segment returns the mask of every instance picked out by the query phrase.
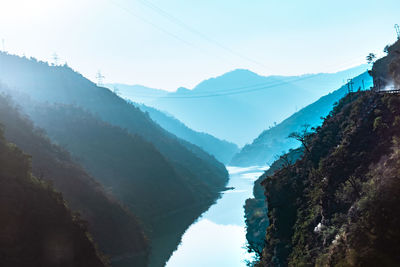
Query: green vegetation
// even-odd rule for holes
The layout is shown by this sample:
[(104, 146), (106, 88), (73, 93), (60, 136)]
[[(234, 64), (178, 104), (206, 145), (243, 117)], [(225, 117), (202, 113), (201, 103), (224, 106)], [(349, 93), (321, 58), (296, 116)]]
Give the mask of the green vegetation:
[(268, 215), (268, 209), (266, 203), (266, 198), (264, 194), (264, 189), (261, 183), (263, 180), (272, 175), (281, 168), (289, 166), (297, 160), (303, 153), (303, 149), (299, 148), (298, 149), (290, 150), (287, 154), (283, 154), (277, 158), (277, 160), (271, 165), (267, 171), (254, 182), (253, 194), (254, 198), (247, 199), (244, 206), (245, 212), (246, 232), (246, 236), (249, 251), (255, 253), (257, 259), (260, 259), (262, 255), (262, 251), (265, 245), (265, 240), (266, 230), (269, 224)]
[[(178, 138), (160, 127), (147, 115), (106, 88), (99, 87), (72, 70), (67, 66), (50, 66), (43, 62), (0, 53), (0, 78), (10, 89), (3, 88), (32, 120), (37, 125), (44, 129), (52, 141), (61, 146), (72, 155), (73, 161), (83, 166), (91, 176), (101, 183), (107, 193), (113, 195), (142, 221), (152, 249), (150, 259), (150, 266), (162, 266), (179, 243), (182, 235), (189, 225), (218, 198), (228, 179), (228, 174), (223, 164), (196, 146)], [(124, 255), (114, 259), (125, 259)]]
[(198, 146), (202, 149), (215, 157), (216, 159), (225, 164), (229, 164), (232, 158), (240, 149), (234, 144), (224, 140), (221, 140), (213, 136), (206, 133), (201, 132), (197, 132), (189, 128), (184, 124), (172, 116), (162, 112), (154, 108), (141, 104), (132, 103), (136, 106), (140, 108), (143, 112), (147, 112), (152, 119), (166, 130), (180, 138)]
[[(280, 154), (284, 151), (295, 148), (301, 144), (295, 140), (286, 138), (292, 133), (301, 131), (303, 125), (308, 124), (312, 127), (320, 126), (325, 116), (327, 116), (332, 109), (334, 103), (340, 100), (340, 99), (347, 94), (348, 88), (346, 84), (337, 90), (323, 97), (290, 116), (282, 122), (271, 128), (262, 132), (251, 144), (244, 146), (242, 150), (232, 158), (232, 164), (236, 166), (263, 165), (266, 163), (271, 164), (274, 160), (276, 155)], [(353, 86), (354, 90), (358, 90), (369, 89), (372, 85), (372, 79), (368, 73), (366, 71), (353, 79)]]
[[(56, 105), (58, 106), (43, 106), (34, 110), (30, 114), (40, 127), (44, 128), (52, 139), (62, 146), (66, 147), (88, 171), (102, 183), (109, 193), (117, 197), (145, 222), (147, 228), (152, 229), (160, 222), (159, 217), (164, 217), (163, 213), (172, 213), (178, 211), (181, 207), (181, 203), (192, 205), (201, 200), (200, 197), (205, 196), (204, 202), (211, 197), (204, 183), (188, 184), (183, 176), (178, 175), (163, 156), (149, 143), (139, 136), (134, 136), (119, 128), (105, 123), (81, 109), (70, 106)], [(157, 201), (147, 196), (158, 196), (164, 201)]]
[[(398, 226), (400, 218), (400, 98), (399, 94), (387, 93), (377, 93), (373, 90), (364, 92), (350, 93), (336, 104), (333, 110), (324, 120), (323, 124), (303, 140), (304, 154), (294, 163), (285, 164), (271, 175), (264, 174), (265, 180), (261, 183), (265, 188), (268, 206), (268, 217), (270, 224), (267, 229), (264, 248), (257, 264), (261, 266), (397, 266), (400, 261), (400, 230)], [(396, 63), (400, 61), (399, 42), (388, 48), (388, 56), (376, 61), (371, 72), (374, 76), (374, 89), (382, 89), (391, 84), (396, 85), (400, 69)]]
[[(368, 68), (364, 65), (335, 73), (308, 74), (300, 76), (262, 76), (245, 69), (237, 69), (216, 77), (205, 80), (190, 90), (182, 87), (173, 92), (155, 90), (150, 88), (146, 89), (140, 86), (129, 86), (117, 85), (121, 90), (121, 95), (135, 102), (143, 103), (169, 113), (193, 129), (207, 132), (216, 137), (231, 141), (241, 146), (245, 145), (261, 132), (267, 126), (280, 122), (291, 115), (297, 109), (305, 106), (315, 101), (320, 97), (340, 87), (343, 80), (357, 76)], [(214, 95), (214, 97), (203, 97), (209, 95)]]
[(0, 132), (0, 254), (1, 265), (13, 267), (44, 266), (77, 266), (81, 267), (92, 266), (107, 266), (106, 258), (100, 254), (91, 240), (86, 222), (79, 218), (78, 214), (72, 214), (65, 204), (62, 195), (54, 190), (49, 184), (31, 175), (31, 159), (16, 146), (4, 140), (3, 128)]
[(268, 216), (271, 223), (267, 230), (266, 245), (263, 251), (262, 264), (286, 266), (308, 266), (312, 265), (347, 266), (363, 266), (372, 262), (390, 266), (399, 259), (396, 251), (400, 246), (398, 237), (400, 233), (394, 225), (400, 217), (398, 194), (385, 194), (400, 189), (398, 181), (398, 139), (400, 135), (400, 129), (397, 124), (400, 117), (400, 97), (396, 95), (383, 95), (370, 92), (361, 92), (349, 95), (340, 101), (333, 111), (308, 139), (309, 152), (305, 152), (302, 158), (293, 164), (285, 166), (264, 181), (268, 204)]
[(32, 172), (43, 181), (51, 183), (55, 189), (62, 193), (70, 208), (81, 214), (82, 218), (88, 221), (88, 229), (94, 235), (94, 239), (104, 253), (110, 256), (114, 266), (119, 266), (124, 262), (132, 265), (145, 266), (148, 258), (149, 248), (142, 229), (137, 220), (127, 209), (122, 207), (112, 196), (104, 191), (103, 187), (85, 172), (83, 168), (73, 161), (66, 151), (51, 143), (42, 130), (34, 127), (31, 122), (20, 113), (9, 98), (0, 94), (0, 122), (5, 126), (4, 133), (7, 140), (14, 143), (26, 153), (32, 154)]

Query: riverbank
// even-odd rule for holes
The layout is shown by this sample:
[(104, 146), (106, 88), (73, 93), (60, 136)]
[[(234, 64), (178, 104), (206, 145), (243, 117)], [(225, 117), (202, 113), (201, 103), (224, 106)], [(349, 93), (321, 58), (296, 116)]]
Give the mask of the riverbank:
[[(180, 244), (167, 263), (166, 267), (172, 267), (189, 266), (193, 267), (208, 266), (243, 266), (246, 260), (251, 260), (252, 255), (248, 253), (245, 247), (246, 243), (245, 233), (244, 211), (243, 206), (246, 199), (252, 196), (252, 190), (254, 181), (267, 169), (259, 166), (244, 168), (227, 166), (231, 178), (226, 188), (235, 188), (230, 190), (222, 192), (222, 197), (206, 211), (185, 231)], [(226, 255), (232, 255), (228, 259)]]

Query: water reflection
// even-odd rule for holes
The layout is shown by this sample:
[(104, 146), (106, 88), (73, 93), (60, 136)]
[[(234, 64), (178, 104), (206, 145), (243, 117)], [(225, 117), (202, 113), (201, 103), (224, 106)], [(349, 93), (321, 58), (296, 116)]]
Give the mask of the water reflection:
[(245, 248), (246, 241), (245, 234), (244, 211), (243, 207), (245, 200), (253, 195), (252, 190), (254, 181), (262, 174), (266, 167), (250, 167), (246, 168), (234, 167), (227, 167), (230, 174), (230, 181), (228, 187), (234, 187), (234, 189), (224, 192), (222, 198), (206, 212), (202, 216), (197, 222), (190, 226), (183, 236), (181, 244), (167, 263), (166, 267), (180, 267), (227, 266), (231, 267), (240, 266), (245, 266), (245, 260), (250, 260), (252, 256), (247, 251)]

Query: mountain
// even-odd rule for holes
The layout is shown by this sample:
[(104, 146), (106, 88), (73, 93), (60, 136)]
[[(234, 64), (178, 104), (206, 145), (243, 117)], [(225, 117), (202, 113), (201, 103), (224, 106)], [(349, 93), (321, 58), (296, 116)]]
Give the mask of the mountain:
[(303, 155), (303, 148), (298, 148), (296, 149), (292, 149), (287, 153), (281, 156), (275, 161), (271, 165), (254, 183), (253, 192), (253, 197), (246, 200), (244, 207), (245, 212), (246, 234), (247, 246), (249, 250), (255, 253), (259, 257), (261, 257), (263, 249), (265, 245), (265, 240), (266, 230), (269, 224), (268, 213), (268, 209), (266, 203), (266, 198), (264, 194), (264, 187), (260, 184), (268, 177), (273, 175), (277, 171), (283, 167), (294, 163)]
[(272, 174), (266, 175), (262, 183), (267, 198), (269, 223), (261, 256), (256, 266), (396, 266), (400, 260), (399, 252), (400, 194), (400, 94), (391, 92), (377, 91), (383, 86), (378, 81), (385, 77), (387, 83), (396, 85), (400, 72), (400, 55), (395, 48), (400, 46), (399, 40), (384, 59), (376, 61), (372, 71), (374, 82), (373, 90), (350, 93), (338, 102), (332, 111), (324, 120), (322, 126), (316, 128), (314, 132), (302, 136), (304, 153), (296, 162), (288, 162)]
[(284, 167), (263, 181), (268, 201), (268, 216), (271, 223), (267, 230), (266, 243), (262, 256), (262, 266), (269, 265), (275, 266), (282, 265), (302, 266), (310, 264), (320, 266), (395, 266), (399, 259), (398, 249), (400, 245), (398, 239), (399, 232), (397, 226), (400, 217), (398, 171), (400, 167), (398, 139), (400, 135), (398, 124), (400, 120), (400, 97), (396, 95), (386, 95), (369, 92), (359, 92), (348, 96), (341, 101), (314, 134), (307, 136), (309, 151), (295, 163)]
[[(157, 151), (155, 147), (138, 136), (131, 135), (122, 129), (105, 123), (82, 109), (66, 105), (48, 105), (37, 107), (30, 113), (33, 120), (46, 131), (50, 138), (63, 147), (67, 148), (88, 171), (102, 183), (109, 193), (117, 197), (146, 223), (146, 227), (153, 229), (159, 221), (159, 216), (163, 217), (163, 213), (171, 213), (182, 208), (181, 203), (187, 203), (192, 205), (201, 200), (202, 196), (210, 197), (205, 184), (199, 182), (192, 186), (185, 182), (184, 177), (178, 175), (165, 158)], [(162, 202), (155, 202), (153, 198), (147, 196), (157, 196), (163, 198)]]
[(87, 228), (93, 235), (93, 240), (99, 245), (99, 249), (111, 257), (113, 266), (122, 266), (126, 264), (141, 266), (145, 266), (149, 256), (149, 246), (141, 226), (136, 217), (118, 203), (111, 195), (106, 193), (103, 187), (90, 176), (82, 167), (72, 160), (71, 155), (57, 145), (52, 144), (41, 128), (34, 127), (32, 123), (12, 101), (10, 97), (0, 95), (0, 124), (4, 126), (4, 134), (7, 140), (15, 144), (26, 153), (32, 156), (32, 173), (43, 181), (51, 183), (56, 190), (62, 193), (65, 200), (71, 209), (81, 214), (82, 218), (88, 222)]
[[(244, 146), (240, 152), (233, 157), (231, 164), (235, 166), (245, 166), (270, 164), (276, 156), (281, 154), (283, 152), (300, 145), (299, 141), (287, 138), (291, 133), (300, 131), (303, 125), (307, 124), (313, 127), (319, 126), (322, 122), (322, 118), (329, 114), (332, 109), (334, 103), (341, 99), (348, 91), (348, 86), (346, 84), (337, 90), (322, 97), (315, 102), (302, 109), (280, 123), (262, 132), (251, 144)], [(372, 85), (372, 78), (366, 71), (353, 79), (353, 88), (356, 90), (360, 88), (361, 90), (370, 88)]]
[[(347, 79), (357, 76), (368, 68), (365, 65), (332, 74), (313, 74), (298, 76), (262, 76), (247, 70), (240, 69), (232, 71), (218, 77), (203, 81), (191, 90), (183, 88), (164, 96), (153, 96), (151, 89), (144, 99), (142, 90), (137, 99), (144, 104), (169, 113), (189, 127), (197, 131), (206, 132), (220, 139), (227, 140), (242, 146), (248, 143), (267, 127), (280, 122), (291, 115), (299, 109), (315, 101), (320, 97), (340, 87)], [(122, 91), (121, 96), (128, 98), (134, 102), (138, 102), (133, 93), (126, 95)], [(133, 87), (131, 92), (135, 91)]]
[[(224, 189), (229, 176), (224, 166), (198, 147), (178, 138), (160, 127), (146, 114), (105, 88), (97, 86), (67, 66), (50, 66), (46, 63), (6, 54), (0, 52), (0, 80), (11, 88), (9, 92), (28, 115), (33, 119), (34, 123), (42, 126), (53, 141), (61, 145), (72, 154), (75, 160), (86, 168), (92, 176), (134, 213), (141, 213), (144, 218), (139, 218), (151, 229), (146, 229), (152, 248), (150, 259), (150, 266), (162, 266), (179, 243), (182, 235), (188, 226), (219, 197), (219, 192)], [(141, 207), (135, 204), (136, 199), (149, 204)], [(138, 195), (130, 194), (135, 191)], [(149, 215), (154, 212), (154, 217)]]
[(400, 89), (400, 75), (397, 71), (400, 65), (400, 57), (399, 59), (400, 51), (400, 42), (396, 42), (387, 48), (387, 55), (377, 60), (373, 65), (373, 67), (370, 73), (374, 78), (374, 83), (377, 90), (385, 90)]
[(123, 96), (125, 98), (131, 99), (135, 99), (136, 104), (137, 103), (145, 103), (151, 99), (154, 98), (162, 97), (166, 96), (169, 92), (161, 89), (156, 89), (143, 86), (139, 85), (129, 85), (117, 83), (113, 83), (115, 84), (106, 84), (105, 87), (109, 88), (109, 89), (118, 94)]
[(216, 138), (209, 134), (195, 131), (189, 128), (184, 124), (172, 116), (156, 109), (142, 104), (131, 103), (135, 105), (143, 111), (148, 113), (151, 118), (162, 127), (166, 130), (180, 138), (189, 142), (196, 145), (202, 149), (215, 157), (216, 159), (225, 164), (229, 164), (233, 156), (238, 152), (239, 152), (239, 148), (234, 144), (230, 142)]
[(80, 267), (91, 266), (95, 267), (106, 266), (105, 258), (98, 252), (87, 231), (86, 224), (77, 214), (72, 214), (65, 204), (61, 194), (53, 190), (51, 185), (33, 176), (31, 172), (30, 163), (31, 158), (20, 150), (17, 146), (6, 141), (1, 130), (0, 135), (0, 238), (1, 266), (19, 267), (38, 266), (76, 266)]

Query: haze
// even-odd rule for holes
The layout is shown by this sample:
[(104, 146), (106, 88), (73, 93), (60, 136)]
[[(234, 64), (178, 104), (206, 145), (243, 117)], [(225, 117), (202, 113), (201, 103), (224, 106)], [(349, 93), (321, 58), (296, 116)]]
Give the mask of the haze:
[(79, 0), (2, 0), (0, 12), (0, 38), (4, 40), (4, 49), (11, 53), (35, 57), (45, 61), (52, 61), (52, 54), (57, 53), (62, 63), (66, 62), (94, 81), (98, 69), (102, 72), (107, 83), (117, 82), (131, 84), (140, 84), (155, 88), (173, 90), (181, 86), (191, 88), (201, 81), (237, 68), (246, 68), (263, 75), (275, 74), (286, 75), (336, 71), (364, 63), (366, 54), (373, 52), (380, 55), (387, 41), (394, 41), (393, 26), (397, 21), (400, 8), (396, 0), (376, 1), (334, 1), (330, 2), (312, 1), (274, 1), (256, 0), (252, 1), (226, 0), (215, 1), (151, 0)]

